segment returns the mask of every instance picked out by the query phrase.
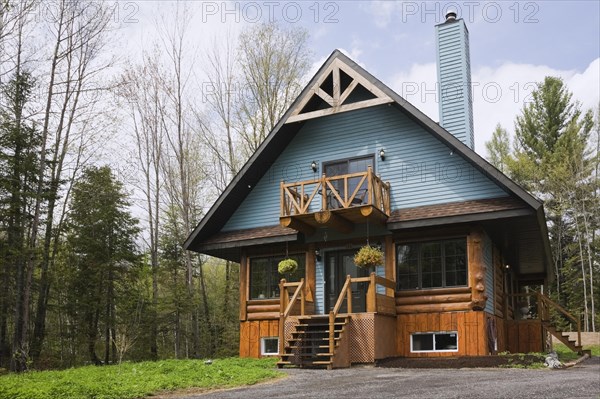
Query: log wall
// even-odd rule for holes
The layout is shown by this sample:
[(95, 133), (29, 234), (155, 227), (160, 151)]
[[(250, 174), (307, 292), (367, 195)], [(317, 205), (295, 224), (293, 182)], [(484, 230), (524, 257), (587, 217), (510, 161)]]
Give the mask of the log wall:
[(248, 357), (257, 358), (261, 357), (260, 352), (260, 338), (265, 337), (278, 337), (279, 332), (278, 328), (279, 324), (279, 320), (261, 320), (259, 321), (246, 321), (240, 323), (240, 357)]
[[(468, 311), (466, 312), (448, 312), (413, 314), (399, 314), (397, 318), (396, 335), (396, 344), (397, 356), (406, 357), (438, 357), (461, 356), (480, 356), (488, 354), (487, 345), (486, 318), (485, 312), (479, 311)], [(411, 353), (410, 344), (411, 334), (421, 332), (439, 332), (442, 331), (458, 331), (458, 352), (451, 352)]]

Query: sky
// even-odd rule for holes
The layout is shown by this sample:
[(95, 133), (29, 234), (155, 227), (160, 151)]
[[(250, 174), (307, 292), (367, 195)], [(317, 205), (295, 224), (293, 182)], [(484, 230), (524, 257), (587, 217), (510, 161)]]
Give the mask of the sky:
[[(485, 156), (484, 142), (488, 140), (498, 122), (512, 134), (514, 130), (514, 119), (530, 96), (535, 84), (547, 76), (561, 76), (584, 109), (591, 108), (597, 110), (600, 99), (600, 1), (465, 1), (443, 2), (405, 1), (290, 1), (247, 1), (239, 2), (209, 1), (190, 1), (186, 3), (193, 11), (192, 36), (202, 59), (202, 49), (229, 32), (238, 32), (246, 26), (264, 21), (276, 20), (286, 25), (308, 28), (314, 60), (311, 73), (316, 71), (334, 49), (340, 49), (375, 76), (434, 120), (438, 121), (438, 106), (436, 93), (435, 25), (442, 22), (447, 11), (453, 8), (465, 21), (469, 31), (474, 107), (475, 139), (476, 151)], [(130, 58), (157, 36), (153, 23), (158, 14), (167, 15), (173, 8), (173, 2), (143, 1), (120, 1), (115, 7), (124, 26), (121, 49)]]

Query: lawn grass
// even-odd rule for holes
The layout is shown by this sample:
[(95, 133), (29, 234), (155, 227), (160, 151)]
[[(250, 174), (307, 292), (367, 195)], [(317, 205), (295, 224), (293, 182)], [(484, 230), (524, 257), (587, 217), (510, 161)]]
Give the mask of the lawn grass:
[[(564, 363), (578, 359), (581, 356), (575, 352), (571, 351), (567, 346), (561, 343), (553, 344), (553, 349), (557, 354), (560, 361)], [(588, 349), (592, 351), (592, 356), (600, 356), (600, 345), (585, 345), (584, 349)]]
[(282, 375), (274, 368), (276, 359), (252, 359), (229, 358), (214, 360), (211, 365), (207, 365), (201, 360), (167, 360), (154, 362), (126, 363), (119, 365), (100, 367), (88, 366), (58, 371), (31, 372), (20, 374), (11, 374), (0, 377), (0, 398), (27, 399), (118, 399), (141, 398), (162, 392), (188, 388), (203, 388), (210, 389), (249, 385)]

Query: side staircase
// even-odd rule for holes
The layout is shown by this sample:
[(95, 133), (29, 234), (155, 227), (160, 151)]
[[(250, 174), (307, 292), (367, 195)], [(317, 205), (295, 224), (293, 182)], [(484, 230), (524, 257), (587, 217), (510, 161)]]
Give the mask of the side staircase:
[[(545, 329), (552, 335), (555, 337), (565, 345), (571, 350), (581, 355), (588, 354), (586, 355), (591, 356), (591, 350), (584, 350), (581, 344), (578, 344), (578, 340), (571, 340), (568, 335), (558, 329), (548, 321), (543, 321), (542, 324)], [(579, 343), (581, 342), (579, 339)]]
[[(549, 333), (555, 337), (571, 350), (581, 355), (588, 354), (586, 355), (591, 356), (591, 350), (584, 350), (581, 344), (581, 318), (573, 315), (561, 306), (542, 293), (534, 293), (537, 297), (538, 314), (543, 328)], [(562, 331), (557, 329), (555, 325), (551, 321), (551, 313), (553, 312), (569, 320), (576, 329), (577, 333), (577, 340), (570, 339), (568, 334), (566, 334)]]
[(280, 354), (281, 360), (276, 364), (281, 368), (287, 366), (305, 368), (322, 368), (331, 369), (335, 367), (349, 367), (347, 349), (349, 315), (337, 314), (333, 320), (333, 334), (330, 334), (330, 315), (315, 315), (298, 317), (299, 323), (291, 334), (291, 338), (286, 341), (283, 353)]

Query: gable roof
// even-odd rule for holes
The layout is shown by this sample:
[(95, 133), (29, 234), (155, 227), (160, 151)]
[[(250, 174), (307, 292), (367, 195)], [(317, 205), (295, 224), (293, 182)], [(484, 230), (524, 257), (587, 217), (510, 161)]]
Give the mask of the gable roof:
[[(451, 134), (340, 51), (335, 49), (269, 134), (212, 206), (187, 239), (183, 245), (185, 249), (198, 251), (200, 243), (221, 230), (231, 216), (266, 172), (265, 165), (271, 165), (309, 118), (350, 111), (359, 108), (389, 103), (407, 116), (471, 164), (484, 175), (508, 192), (519, 198), (536, 211), (543, 213), (542, 203)], [(322, 84), (336, 68), (350, 74), (355, 81), (372, 94), (370, 99), (346, 105), (339, 101), (343, 93), (336, 91), (332, 94), (319, 92)], [(306, 109), (306, 105), (316, 96), (320, 97), (326, 103), (314, 110)], [(333, 73), (334, 83), (340, 83), (335, 81), (337, 74)]]

